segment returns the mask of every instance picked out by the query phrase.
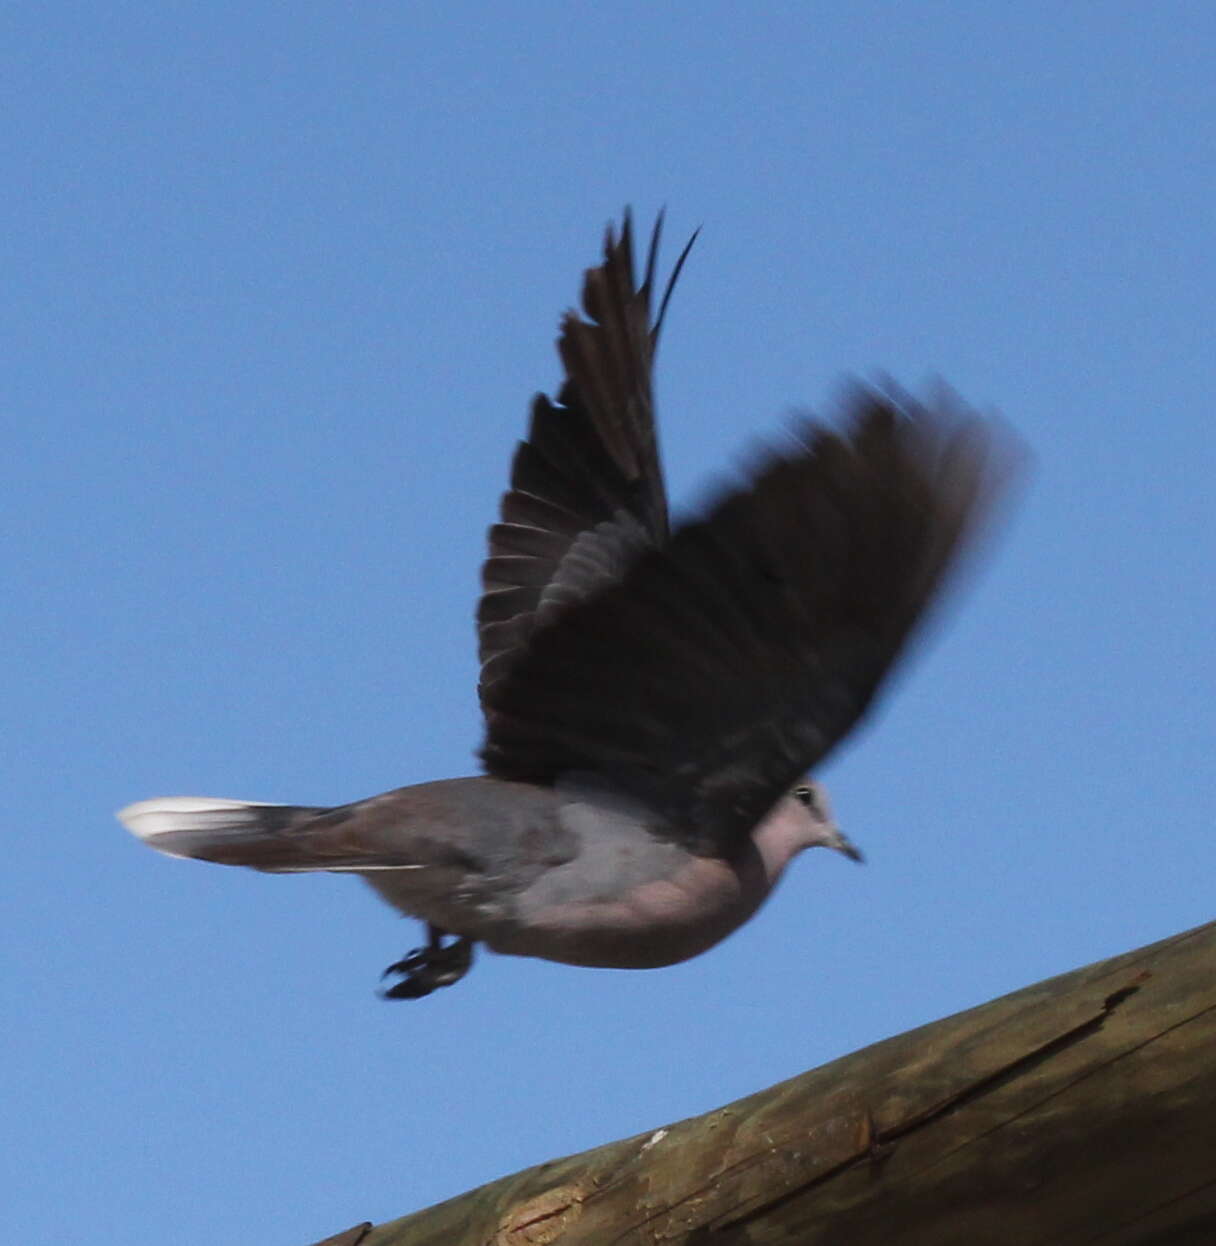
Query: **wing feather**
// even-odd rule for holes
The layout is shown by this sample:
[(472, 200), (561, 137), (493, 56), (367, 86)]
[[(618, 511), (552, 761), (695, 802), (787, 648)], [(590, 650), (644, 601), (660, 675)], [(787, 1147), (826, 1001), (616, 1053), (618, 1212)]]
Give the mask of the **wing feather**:
[(950, 400), (927, 407), (900, 393), (858, 389), (838, 427), (800, 423), (791, 449), (758, 458), (744, 483), (726, 492), (707, 514), (633, 560), (620, 578), (603, 584), (532, 634), (504, 677), (486, 688), (487, 735), (481, 755), (491, 775), (551, 784), (568, 772), (592, 772), (656, 806), (700, 852), (728, 852), (799, 776), (820, 763), (858, 722), (910, 638), (957, 555), (998, 495), (1014, 461), (1012, 441), (1004, 445), (996, 427)]
[(664, 292), (658, 319), (651, 321), (654, 281), (662, 218), (655, 225), (641, 284), (635, 278), (631, 219), (627, 212), (619, 233), (608, 228), (601, 263), (585, 272), (581, 314), (570, 310), (563, 318), (557, 345), (565, 375), (555, 401), (539, 394), (533, 402), (528, 438), (518, 445), (511, 469), (510, 488), (501, 501), (500, 522), (491, 528), (478, 621), (482, 693), (507, 675), (535, 630), (618, 577), (639, 552), (662, 544), (668, 537), (667, 507), (654, 421), (651, 375), (662, 315), (689, 248), (681, 255)]

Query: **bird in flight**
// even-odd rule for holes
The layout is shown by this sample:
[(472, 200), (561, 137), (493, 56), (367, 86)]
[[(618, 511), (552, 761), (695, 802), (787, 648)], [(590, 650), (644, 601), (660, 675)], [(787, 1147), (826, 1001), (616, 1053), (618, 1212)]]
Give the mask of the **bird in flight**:
[(667, 304), (695, 236), (681, 253), (655, 310), (660, 217), (638, 282), (629, 213), (618, 229), (608, 227), (601, 263), (585, 272), (581, 308), (562, 317), (557, 347), (565, 375), (554, 399), (538, 394), (493, 526), (477, 615), (484, 774), (417, 784), (328, 809), (195, 797), (158, 798), (128, 805), (117, 816), (137, 837), (165, 854), (278, 873), (328, 871), (357, 874), (398, 910), (426, 924), (426, 942), (385, 970), (387, 999), (420, 998), (465, 976), (478, 943), (503, 953), (592, 967), (651, 968), (687, 960), (715, 945), (754, 914), (796, 854), (818, 845), (861, 858), (834, 821), (822, 788), (808, 777), (858, 722), (1015, 465), (1014, 448), (995, 426), (949, 397), (924, 405), (894, 388), (855, 387), (832, 422), (798, 421), (785, 444), (754, 457), (745, 479), (725, 488), (699, 518), (671, 527), (654, 420), (651, 370)]

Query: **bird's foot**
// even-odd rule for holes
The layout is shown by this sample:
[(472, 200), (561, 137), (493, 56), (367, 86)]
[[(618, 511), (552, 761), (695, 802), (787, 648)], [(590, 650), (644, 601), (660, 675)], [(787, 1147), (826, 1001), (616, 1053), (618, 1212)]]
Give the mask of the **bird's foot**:
[(474, 939), (458, 936), (449, 944), (443, 944), (444, 932), (430, 926), (428, 946), (413, 950), (402, 959), (389, 966), (382, 975), (382, 979), (395, 974), (402, 976), (402, 980), (378, 993), (385, 999), (415, 999), (424, 997), (437, 989), (451, 985), (460, 980), (470, 969), (473, 958)]

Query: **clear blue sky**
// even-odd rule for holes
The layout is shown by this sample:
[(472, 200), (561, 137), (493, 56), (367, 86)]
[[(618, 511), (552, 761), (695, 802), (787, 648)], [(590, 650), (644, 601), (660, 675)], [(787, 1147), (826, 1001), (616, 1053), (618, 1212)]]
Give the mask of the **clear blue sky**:
[[(992, 4), (68, 4), (9, 4), (0, 18), (3, 166), (2, 570), (4, 867), (0, 1148), (18, 1157), (0, 1178), (9, 1241), (299, 1246), (360, 1220), (397, 1216), (518, 1168), (692, 1115), (907, 1028), (1212, 918), (1216, 863), (1211, 808), (1216, 532), (1215, 8), (1203, 3)], [(649, 974), (591, 971), (485, 956), (461, 986), (417, 1004), (383, 1004), (372, 995), (378, 970), (416, 943), (417, 932), (349, 878), (277, 878), (161, 858), (125, 835), (111, 811), (133, 799), (184, 792), (331, 805), (414, 781), (471, 772), (479, 733), (471, 620), (483, 541), (532, 392), (557, 380), (552, 336), (608, 221), (630, 202), (644, 222), (669, 205), (669, 256), (696, 225), (705, 226), (671, 310), (658, 381), (665, 454), (678, 505), (793, 408), (824, 405), (850, 371), (919, 384), (937, 374), (1020, 429), (1038, 461), (1004, 534), (870, 721), (825, 772), (841, 821), (870, 857), (864, 870), (824, 853), (802, 857), (757, 920), (701, 960)]]

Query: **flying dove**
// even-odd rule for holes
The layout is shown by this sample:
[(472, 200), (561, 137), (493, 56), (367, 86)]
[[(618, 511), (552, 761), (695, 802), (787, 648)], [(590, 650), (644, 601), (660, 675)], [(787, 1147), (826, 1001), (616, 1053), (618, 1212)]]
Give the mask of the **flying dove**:
[(899, 390), (855, 387), (832, 423), (796, 422), (785, 446), (754, 455), (745, 478), (723, 489), (701, 517), (671, 528), (655, 430), (650, 374), (667, 303), (693, 241), (682, 252), (652, 318), (661, 216), (654, 229), (641, 284), (635, 277), (629, 213), (618, 231), (608, 228), (601, 264), (585, 272), (581, 312), (566, 312), (557, 345), (565, 376), (555, 399), (537, 395), (490, 538), (477, 617), (485, 774), (416, 784), (331, 809), (182, 796), (140, 801), (117, 814), (131, 832), (163, 853), (276, 873), (327, 871), (357, 874), (395, 908), (426, 923), (428, 941), (384, 972), (397, 978), (386, 998), (419, 998), (464, 976), (479, 942), (500, 953), (593, 967), (650, 968), (678, 963), (706, 951), (752, 917), (798, 852), (818, 845), (861, 859), (833, 819), (821, 786), (807, 778), (859, 721), (1010, 472), (1014, 455), (993, 424), (945, 397), (924, 406)]

